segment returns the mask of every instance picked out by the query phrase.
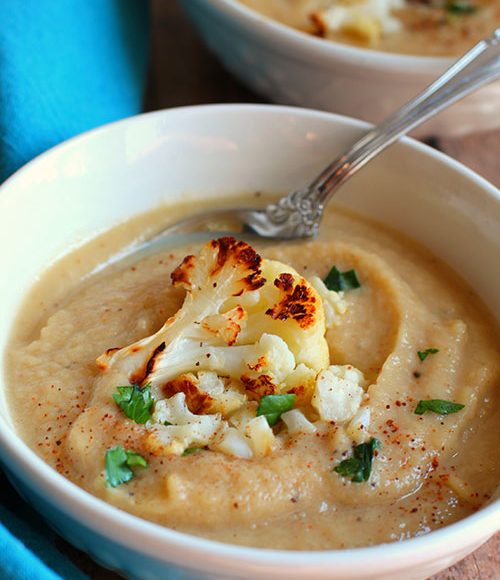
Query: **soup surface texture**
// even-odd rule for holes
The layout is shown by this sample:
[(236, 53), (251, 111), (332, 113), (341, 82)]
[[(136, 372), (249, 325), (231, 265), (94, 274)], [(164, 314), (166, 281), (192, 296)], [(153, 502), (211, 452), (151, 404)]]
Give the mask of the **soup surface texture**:
[[(278, 388), (262, 379), (258, 365), (248, 363), (251, 380), (233, 380), (236, 371), (215, 372), (221, 351), (197, 337), (202, 355), (190, 361), (185, 319), (178, 337), (155, 349), (155, 362), (139, 371), (134, 356), (142, 356), (143, 342), (124, 352), (106, 350), (129, 345), (156, 332), (171, 332), (180, 321), (163, 323), (178, 312), (186, 295), (186, 271), (193, 280), (202, 260), (177, 268), (186, 255), (200, 253), (201, 241), (145, 257), (134, 264), (106, 267), (98, 274), (87, 276), (94, 266), (147, 226), (161, 222), (167, 214), (158, 211), (116, 229), (72, 253), (51, 268), (26, 300), (8, 351), (9, 401), (15, 425), (23, 439), (52, 467), (85, 490), (122, 509), (171, 528), (226, 542), (269, 548), (320, 550), (371, 545), (414, 537), (459, 520), (486, 504), (494, 494), (500, 475), (500, 374), (498, 333), (493, 319), (472, 289), (436, 257), (403, 236), (337, 207), (328, 211), (319, 240), (303, 242), (259, 243), (254, 246), (263, 259), (262, 274), (274, 272), (268, 292), (285, 292), (281, 307), (300, 286), (317, 310), (309, 310), (305, 300), (295, 300), (307, 310), (288, 308), (288, 319), (276, 306), (259, 315), (252, 293), (261, 292), (255, 274), (249, 292), (231, 294), (231, 321), (240, 320), (242, 330), (234, 345), (222, 331), (214, 334), (221, 348), (254, 348), (266, 333), (283, 336), (273, 341), (273, 381), (291, 359), (280, 355), (286, 342), (295, 359), (291, 367), (305, 360), (292, 384), (285, 375)], [(184, 317), (196, 311), (204, 297), (226, 282), (230, 274), (218, 278), (217, 268), (224, 266), (219, 242), (216, 264), (210, 275), (187, 290), (192, 296)], [(334, 264), (341, 273), (354, 270), (360, 285), (350, 284), (341, 292), (310, 288), (315, 275), (324, 280)], [(272, 427), (261, 417), (254, 420), (265, 396), (288, 393)], [(191, 337), (196, 336), (195, 325), (222, 329), (220, 314), (191, 324)], [(133, 410), (122, 401), (133, 384), (140, 384), (138, 405)], [(200, 389), (202, 380), (222, 378), (233, 390)], [(181, 346), (163, 370), (156, 364), (175, 342)], [(217, 435), (193, 434), (193, 420), (201, 430), (216, 425)], [(306, 334), (308, 316), (326, 336)], [(176, 420), (172, 401), (179, 405), (192, 422)], [(326, 361), (330, 374), (323, 372), (323, 395), (316, 372)], [(293, 267), (293, 292), (283, 288)], [(247, 328), (243, 327), (239, 301), (246, 308)], [(418, 415), (420, 401), (431, 408)], [(293, 405), (295, 414), (281, 414)], [(156, 403), (145, 399), (145, 388)], [(253, 258), (254, 275), (259, 267)]]
[(500, 3), (496, 0), (238, 0), (243, 4), (271, 18), (299, 30), (331, 40), (389, 52), (434, 56), (457, 56), (463, 53), (476, 42), (491, 35), (494, 29), (500, 25)]

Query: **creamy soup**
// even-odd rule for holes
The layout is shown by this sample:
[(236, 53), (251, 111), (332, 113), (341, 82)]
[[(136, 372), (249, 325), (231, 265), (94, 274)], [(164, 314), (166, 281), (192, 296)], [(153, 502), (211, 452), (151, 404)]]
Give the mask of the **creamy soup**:
[(268, 548), (315, 550), (373, 545), (417, 536), (464, 518), (488, 502), (494, 494), (500, 476), (500, 386), (499, 341), (495, 321), (472, 289), (433, 254), (397, 233), (338, 208), (328, 210), (319, 240), (303, 242), (255, 244), (255, 251), (236, 241), (198, 242), (141, 258), (135, 263), (110, 266), (88, 276), (110, 254), (127, 245), (137, 233), (161, 223), (173, 211), (167, 208), (119, 227), (69, 255), (47, 271), (24, 304), (7, 356), (10, 409), (20, 435), (48, 464), (82, 488), (121, 509), (171, 528), (226, 542)]
[(500, 26), (500, 3), (496, 0), (238, 0), (243, 4), (273, 19), (305, 32), (331, 40), (384, 51), (418, 55), (441, 56), (460, 55), (478, 41), (491, 35), (495, 27)]

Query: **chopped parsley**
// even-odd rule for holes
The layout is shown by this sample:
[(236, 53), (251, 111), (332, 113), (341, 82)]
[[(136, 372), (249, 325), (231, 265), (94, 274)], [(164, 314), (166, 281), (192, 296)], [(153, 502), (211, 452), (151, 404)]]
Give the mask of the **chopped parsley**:
[(202, 451), (202, 448), (198, 447), (194, 447), (190, 448), (186, 448), (182, 454), (182, 456), (186, 456)]
[(360, 444), (354, 447), (352, 456), (340, 462), (333, 470), (342, 476), (351, 478), (351, 482), (363, 482), (368, 481), (371, 473), (374, 452), (380, 445), (378, 439), (372, 438), (369, 442)]
[(435, 348), (427, 348), (426, 350), (422, 351), (417, 351), (418, 356), (421, 361), (423, 362), (430, 355), (431, 355), (435, 354), (439, 352), (439, 349)]
[(141, 389), (138, 385), (131, 385), (127, 386), (117, 386), (118, 393), (113, 394), (113, 399), (127, 417), (142, 425), (151, 419), (151, 413), (154, 402), (150, 390), (150, 386), (148, 385)]
[(109, 486), (116, 487), (131, 480), (135, 476), (132, 468), (139, 467), (147, 467), (147, 460), (139, 454), (129, 450), (125, 450), (120, 444), (106, 451), (105, 461), (106, 479)]
[(460, 15), (472, 14), (477, 11), (477, 6), (476, 6), (468, 0), (448, 0), (446, 4), (446, 11), (451, 14)]
[(340, 272), (335, 265), (334, 265), (323, 281), (327, 288), (334, 291), (341, 291), (355, 289), (361, 286), (356, 273), (354, 269), (344, 272)]
[(418, 403), (414, 413), (418, 415), (423, 415), (427, 410), (440, 415), (446, 415), (458, 412), (465, 407), (465, 405), (444, 400), (436, 399), (432, 399), (428, 400), (420, 400)]
[(266, 418), (270, 426), (274, 426), (280, 418), (282, 413), (290, 410), (295, 406), (296, 394), (278, 394), (276, 395), (266, 395), (261, 398), (257, 411), (257, 416), (264, 415)]

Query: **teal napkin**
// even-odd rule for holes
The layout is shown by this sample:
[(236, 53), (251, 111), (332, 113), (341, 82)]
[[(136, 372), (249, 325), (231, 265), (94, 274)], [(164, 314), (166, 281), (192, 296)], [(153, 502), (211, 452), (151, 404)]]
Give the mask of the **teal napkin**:
[(5, 580), (59, 580), (63, 578), (74, 580), (85, 580), (89, 578), (75, 566), (58, 548), (58, 539), (56, 533), (48, 527), (40, 516), (30, 507), (25, 503), (7, 481), (5, 477), (0, 472), (0, 579)]
[(33, 157), (62, 141), (86, 130), (140, 112), (147, 70), (148, 42), (148, 0), (0, 0), (0, 182)]
[[(140, 112), (147, 73), (149, 9), (147, 0), (0, 0), (0, 182), (33, 157), (62, 141), (91, 128)], [(58, 548), (57, 536), (32, 509), (23, 502), (0, 471), (0, 578), (8, 580), (54, 580), (58, 578), (82, 579), (86, 578)]]

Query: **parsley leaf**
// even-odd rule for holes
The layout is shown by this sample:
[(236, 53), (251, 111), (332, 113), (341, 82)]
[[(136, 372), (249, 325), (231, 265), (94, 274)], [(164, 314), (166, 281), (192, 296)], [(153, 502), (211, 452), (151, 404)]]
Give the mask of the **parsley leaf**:
[(454, 14), (458, 14), (462, 15), (467, 14), (471, 14), (477, 11), (477, 6), (473, 5), (469, 0), (448, 0), (446, 7), (447, 12)]
[(190, 448), (186, 448), (182, 454), (182, 456), (186, 456), (202, 451), (202, 448), (198, 447), (194, 447)]
[(106, 479), (109, 486), (116, 487), (131, 480), (134, 476), (133, 467), (147, 467), (147, 462), (145, 458), (138, 454), (132, 451), (126, 450), (120, 444), (106, 451), (105, 461)]
[(295, 406), (296, 394), (278, 394), (276, 395), (266, 395), (261, 398), (257, 411), (257, 416), (264, 415), (266, 418), (270, 426), (274, 426), (280, 418), (282, 413), (290, 410)]
[(423, 351), (417, 351), (417, 352), (419, 359), (423, 362), (429, 355), (438, 353), (440, 349), (434, 348), (429, 348)]
[(379, 440), (373, 437), (369, 442), (358, 445), (353, 449), (353, 453), (351, 457), (340, 462), (334, 469), (334, 471), (345, 477), (350, 477), (351, 481), (359, 483), (360, 482), (368, 481), (371, 473), (374, 452), (379, 446)]
[(138, 467), (147, 467), (148, 463), (144, 457), (137, 453), (127, 450), (126, 453), (127, 457), (126, 464), (129, 468)]
[(127, 417), (139, 424), (144, 424), (152, 417), (151, 413), (154, 402), (150, 390), (150, 386), (148, 385), (141, 389), (138, 385), (131, 385), (127, 386), (117, 386), (118, 393), (113, 395), (113, 399), (122, 410)]
[(421, 400), (419, 401), (414, 413), (418, 415), (423, 415), (426, 411), (430, 411), (442, 415), (446, 415), (458, 412), (465, 407), (465, 405), (456, 403), (449, 401), (437, 399), (433, 399), (429, 400)]
[(344, 272), (340, 272), (335, 265), (334, 265), (324, 280), (324, 283), (329, 290), (340, 291), (355, 289), (361, 287), (361, 285), (354, 269)]

